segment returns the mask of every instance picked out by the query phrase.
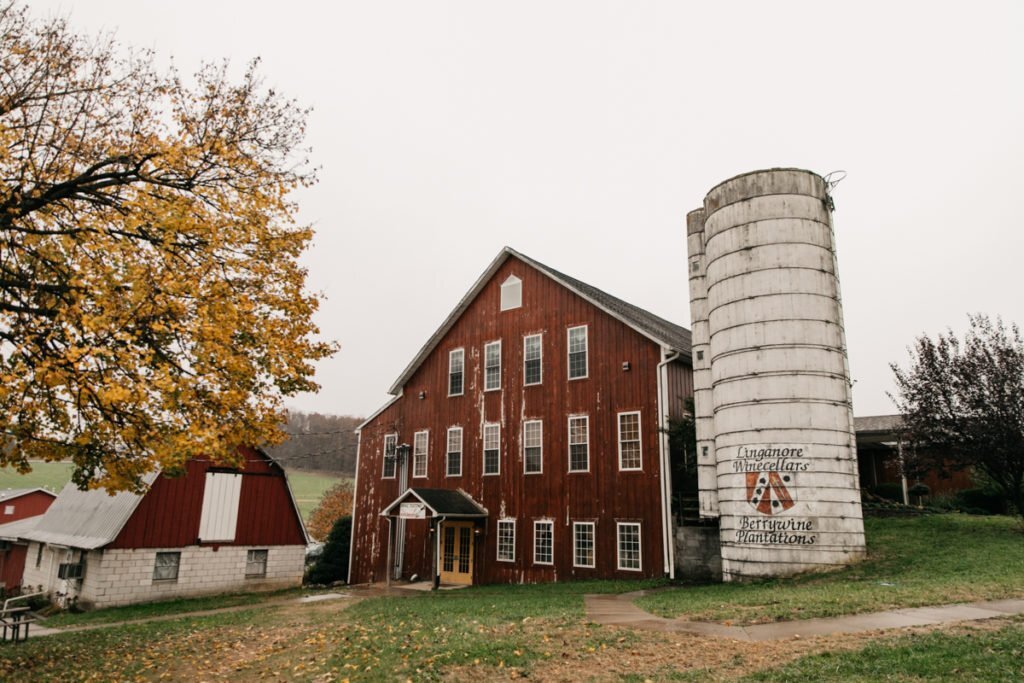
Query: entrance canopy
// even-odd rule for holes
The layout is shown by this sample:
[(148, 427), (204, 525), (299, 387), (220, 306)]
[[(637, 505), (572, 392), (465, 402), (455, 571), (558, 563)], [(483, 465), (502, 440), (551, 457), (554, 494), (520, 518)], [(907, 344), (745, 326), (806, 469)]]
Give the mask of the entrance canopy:
[(396, 518), (413, 519), (431, 517), (444, 517), (448, 519), (469, 519), (486, 518), (488, 514), (487, 510), (474, 501), (468, 494), (461, 490), (422, 488), (410, 488), (404, 492), (381, 512), (381, 516)]

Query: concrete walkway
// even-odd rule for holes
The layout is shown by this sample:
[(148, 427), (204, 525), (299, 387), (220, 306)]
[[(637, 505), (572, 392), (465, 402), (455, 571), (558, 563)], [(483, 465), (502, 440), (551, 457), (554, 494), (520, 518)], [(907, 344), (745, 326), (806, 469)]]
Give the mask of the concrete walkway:
[(644, 630), (685, 633), (747, 641), (781, 640), (796, 637), (806, 637), (942, 624), (963, 621), (978, 620), (1024, 614), (1024, 599), (1015, 599), (904, 609), (831, 618), (822, 618), (743, 626), (731, 626), (710, 622), (691, 621), (684, 618), (669, 619), (651, 614), (636, 606), (633, 601), (650, 592), (638, 591), (619, 595), (588, 595), (584, 598), (587, 617), (596, 623)]

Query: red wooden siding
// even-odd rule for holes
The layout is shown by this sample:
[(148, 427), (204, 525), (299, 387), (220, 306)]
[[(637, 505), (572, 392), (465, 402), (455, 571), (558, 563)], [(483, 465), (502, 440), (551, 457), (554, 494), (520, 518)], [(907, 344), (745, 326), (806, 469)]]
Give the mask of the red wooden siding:
[[(42, 491), (34, 491), (11, 499), (0, 499), (0, 525), (43, 514), (49, 507), (55, 499), (55, 495)], [(14, 506), (13, 514), (5, 514), (7, 506)]]
[[(198, 544), (198, 538), (206, 474), (211, 465), (208, 461), (194, 460), (187, 463), (185, 476), (174, 478), (160, 475), (109, 548), (179, 547)], [(306, 543), (300, 521), (289, 496), (283, 470), (254, 450), (244, 449), (247, 465), (240, 471), (243, 475), (235, 540), (229, 543), (217, 543), (209, 545), (302, 545)]]
[[(378, 514), (399, 495), (398, 479), (381, 479), (384, 435), (398, 432), (400, 443), (413, 444), (414, 431), (429, 430), (428, 477), (414, 479), (410, 461), (408, 486), (464, 490), (491, 513), (476, 541), (474, 583), (537, 582), (575, 578), (659, 576), (663, 571), (656, 373), (662, 350), (655, 343), (512, 256), (499, 269), (405, 385), (403, 395), (364, 427), (360, 436), (358, 482), (351, 581), (359, 583), (385, 579), (388, 523)], [(618, 412), (641, 412), (642, 470), (622, 472), (618, 468)], [(426, 521), (408, 520), (403, 575), (431, 576), (431, 542)], [(616, 557), (616, 521), (642, 522), (642, 571), (619, 571)], [(590, 472), (568, 473), (568, 416), (589, 415)], [(588, 378), (567, 380), (567, 329), (579, 325), (588, 325)], [(596, 568), (573, 568), (572, 521), (596, 521)], [(522, 423), (534, 419), (543, 420), (543, 474), (523, 474)], [(523, 387), (523, 336), (542, 333), (542, 384)], [(482, 476), (483, 423), (501, 423), (500, 476)], [(533, 521), (554, 520), (554, 565), (533, 565)], [(483, 345), (499, 338), (502, 342), (501, 390), (483, 391)], [(446, 430), (454, 425), (463, 428), (463, 464), (461, 477), (445, 476)], [(516, 518), (516, 562), (497, 562), (497, 519)], [(465, 392), (456, 398), (447, 396), (449, 350), (465, 348)], [(500, 312), (500, 284), (512, 273), (522, 280), (522, 308)], [(690, 386), (688, 377), (675, 382), (677, 392), (686, 392)]]
[(687, 400), (693, 398), (693, 379), (692, 366), (681, 360), (677, 360), (667, 365), (667, 386), (666, 393), (667, 401), (666, 412), (672, 418), (682, 418), (688, 412), (686, 408)]
[(27, 544), (13, 544), (5, 551), (0, 551), (0, 585), (7, 593), (21, 585), (27, 553)]

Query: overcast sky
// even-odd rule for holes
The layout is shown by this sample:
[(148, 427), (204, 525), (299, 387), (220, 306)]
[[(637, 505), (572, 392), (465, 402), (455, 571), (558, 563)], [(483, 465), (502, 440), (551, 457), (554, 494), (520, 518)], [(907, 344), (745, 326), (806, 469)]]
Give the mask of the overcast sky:
[(785, 166), (849, 173), (834, 192), (836, 236), (856, 415), (892, 413), (890, 362), (907, 362), (907, 347), (917, 335), (967, 327), (967, 312), (984, 312), (1024, 324), (1024, 220), (1024, 2), (806, 3), (479, 1), (249, 2), (174, 0), (43, 0), (27, 3), (37, 17), (63, 13), (82, 31), (113, 30), (125, 44), (152, 48), (190, 72), (202, 60), (231, 59), (238, 67), (260, 55), (268, 83), (312, 108), (308, 141), (321, 171), (319, 185), (299, 195), (303, 218), (318, 230), (307, 262), (310, 287), (327, 295), (318, 319), (323, 335), (341, 343), (341, 351), (317, 369), (322, 392), (291, 400), (291, 406), (309, 411), (366, 416), (387, 399), (386, 390), (504, 244), (679, 324), (689, 326), (684, 217), (717, 182), (752, 169)]

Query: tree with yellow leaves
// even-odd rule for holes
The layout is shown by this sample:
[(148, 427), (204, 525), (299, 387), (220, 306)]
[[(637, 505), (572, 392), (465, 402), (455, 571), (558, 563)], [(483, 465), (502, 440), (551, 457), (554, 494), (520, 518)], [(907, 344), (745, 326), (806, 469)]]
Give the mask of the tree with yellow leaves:
[(190, 457), (204, 455), (227, 465), (236, 462), (235, 445), (279, 442), (283, 397), (315, 389), (312, 363), (331, 354), (334, 346), (317, 340), (312, 317), (319, 299), (305, 290), (305, 272), (297, 261), (313, 234), (296, 221), (293, 191), (316, 181), (302, 147), (306, 111), (261, 84), (254, 61), (236, 83), (225, 65), (202, 67), (189, 85), (176, 71), (159, 72), (150, 53), (123, 51), (111, 38), (89, 39), (75, 34), (62, 19), (37, 22), (13, 2), (0, 7), (0, 429), (3, 433), (0, 463), (28, 470), (28, 459), (73, 459), (77, 485), (138, 489), (141, 475), (157, 467), (174, 472)]

